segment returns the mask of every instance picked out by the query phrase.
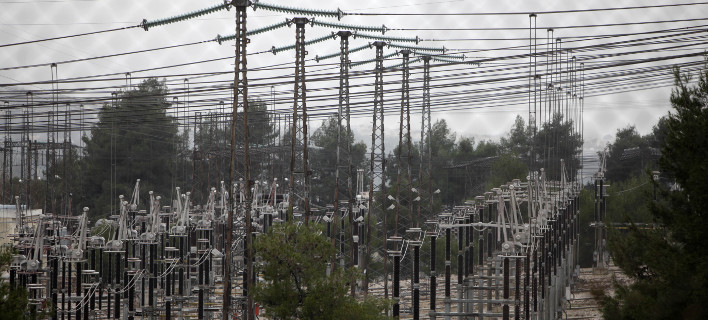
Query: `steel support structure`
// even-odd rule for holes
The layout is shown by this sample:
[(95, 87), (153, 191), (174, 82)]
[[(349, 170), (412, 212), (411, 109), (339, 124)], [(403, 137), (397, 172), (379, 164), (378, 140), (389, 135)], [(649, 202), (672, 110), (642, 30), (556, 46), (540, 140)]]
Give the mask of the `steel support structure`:
[(537, 15), (533, 13), (529, 15), (529, 99), (529, 120), (528, 125), (531, 132), (531, 145), (529, 157), (529, 168), (530, 172), (536, 171), (536, 158), (537, 150), (535, 150), (535, 143), (537, 128), (537, 111), (539, 107), (537, 104), (538, 99), (537, 96), (538, 91), (537, 85), (537, 81), (539, 77), (537, 74), (537, 37), (536, 39), (537, 33), (536, 27)]
[(433, 213), (432, 167), (432, 148), (431, 141), (432, 123), (430, 103), (430, 56), (423, 56), (423, 86), (421, 120), (420, 161), (418, 181), (418, 195), (425, 193), (427, 204), (427, 209), (423, 204), (422, 197), (418, 204), (418, 215), (416, 223), (416, 227), (420, 227), (421, 215), (424, 220), (431, 218)]
[[(346, 211), (348, 215), (350, 234), (347, 238), (350, 252), (349, 266), (359, 267), (359, 228), (354, 215), (361, 211), (353, 209), (353, 204), (355, 200), (352, 190), (352, 185), (353, 169), (351, 159), (351, 146), (353, 139), (350, 123), (349, 86), (349, 38), (353, 33), (349, 31), (340, 31), (334, 34), (340, 38), (340, 54), (339, 103), (337, 115), (337, 138), (336, 161), (334, 200), (334, 222), (336, 228), (338, 224), (338, 220), (344, 208), (340, 208), (340, 203), (346, 201)], [(355, 296), (356, 290), (356, 282), (351, 280), (351, 294)], [(333, 260), (332, 267), (336, 264)]]
[(604, 223), (605, 210), (606, 206), (604, 195), (605, 191), (604, 184), (604, 171), (600, 171), (595, 175), (594, 190), (595, 190), (594, 195), (594, 239), (593, 266), (593, 273), (602, 273), (606, 272), (606, 267), (607, 261), (605, 261), (605, 243), (606, 233)]
[[(305, 25), (311, 21), (307, 18), (300, 18), (290, 20), (296, 27), (296, 33), (295, 50), (296, 54), (295, 63), (294, 91), (291, 145), (290, 178), (289, 182), (288, 211), (288, 215), (293, 215), (293, 211), (295, 206), (295, 197), (302, 197), (305, 223), (309, 223), (310, 210), (309, 209), (309, 192), (308, 139), (306, 96), (305, 55), (307, 54), (305, 46)], [(296, 152), (298, 145), (302, 145), (301, 159)], [(296, 181), (296, 177), (301, 176), (302, 181)], [(300, 192), (296, 192), (295, 188), (301, 188)]]
[[(349, 214), (349, 222), (351, 227), (353, 222), (352, 211), (353, 196), (352, 191), (352, 175), (351, 150), (352, 136), (350, 124), (349, 83), (349, 38), (353, 33), (349, 31), (340, 31), (335, 34), (340, 38), (340, 65), (339, 88), (339, 102), (337, 116), (337, 141), (336, 158), (334, 200), (334, 225), (337, 229), (341, 210), (340, 203), (346, 201), (347, 203), (346, 209)], [(354, 252), (353, 243), (350, 239), (349, 243), (351, 250), (350, 262), (356, 265), (355, 261), (358, 253)], [(356, 230), (352, 228), (352, 236)]]
[[(382, 203), (385, 198), (386, 188), (384, 176), (386, 163), (385, 159), (384, 126), (383, 53), (383, 48), (387, 44), (382, 41), (376, 41), (371, 44), (375, 47), (376, 57), (375, 68), (374, 101), (374, 105), (372, 125), (372, 140), (370, 152), (370, 166), (369, 193), (368, 206), (369, 210), (366, 221), (366, 242), (365, 240), (366, 253), (364, 263), (364, 273), (363, 288), (364, 294), (368, 293), (370, 275), (368, 268), (371, 248), (370, 244), (371, 238), (371, 217), (373, 216), (375, 221), (382, 220), (381, 238), (384, 242), (388, 235), (388, 229), (385, 208)], [(384, 250), (380, 251), (384, 257), (384, 296), (388, 299), (388, 256)], [(381, 202), (374, 201), (377, 194), (380, 194)]]
[[(410, 50), (401, 50), (402, 58), (402, 78), (401, 99), (398, 152), (396, 153), (397, 165), (396, 194), (395, 223), (394, 236), (398, 236), (400, 227), (399, 223), (400, 213), (405, 199), (405, 206), (409, 209), (408, 224), (413, 223), (411, 200), (411, 176), (410, 153), (411, 146), (410, 129), (409, 66)], [(408, 195), (406, 198), (402, 199), (404, 192)]]
[[(404, 241), (399, 235), (399, 229), (404, 229), (400, 231), (405, 233), (405, 228), (401, 228), (399, 221), (402, 207), (405, 205), (409, 213), (407, 218), (409, 226), (413, 223), (413, 208), (411, 204), (412, 196), (411, 185), (411, 175), (410, 152), (411, 145), (410, 136), (409, 75), (409, 66), (410, 50), (402, 50), (398, 52), (402, 55), (402, 76), (401, 99), (398, 149), (395, 153), (397, 162), (396, 194), (394, 234), (392, 238), (387, 238), (387, 242), (392, 243), (392, 249), (387, 252), (394, 259), (393, 306), (393, 311), (392, 316), (397, 318), (400, 314), (400, 277), (401, 267), (400, 263)], [(404, 191), (407, 196), (403, 198)], [(405, 164), (405, 172), (402, 170)]]
[[(236, 183), (236, 148), (237, 116), (238, 108), (247, 107), (247, 82), (246, 78), (247, 68), (246, 51), (248, 40), (246, 36), (247, 28), (246, 20), (247, 16), (246, 9), (251, 2), (247, 0), (234, 0), (236, 24), (236, 36), (234, 74), (234, 93), (232, 109), (231, 130), (230, 160), (229, 179), (230, 203), (227, 215), (225, 254), (222, 309), (223, 320), (230, 319), (232, 314), (232, 267), (234, 259), (232, 248), (234, 229), (234, 217), (237, 198), (233, 187)], [(246, 298), (245, 315), (252, 320), (252, 301), (248, 290), (251, 288), (250, 281), (250, 258), (248, 260), (244, 276), (244, 283), (243, 294)], [(246, 218), (247, 230), (250, 230), (250, 213), (247, 209)], [(246, 237), (245, 249), (250, 249), (250, 237)], [(248, 119), (244, 117), (244, 125)]]
[(236, 53), (239, 75), (236, 75), (237, 82), (235, 82), (235, 99), (237, 106), (241, 108), (243, 115), (243, 138), (244, 160), (244, 180), (245, 186), (243, 190), (245, 197), (244, 209), (245, 221), (245, 236), (243, 252), (245, 263), (245, 271), (243, 272), (244, 280), (243, 278), (244, 285), (243, 294), (246, 299), (246, 319), (251, 320), (255, 319), (252, 296), (251, 291), (254, 285), (253, 264), (253, 232), (251, 215), (252, 197), (252, 187), (253, 183), (251, 179), (250, 168), (249, 135), (248, 110), (249, 112), (248, 97), (247, 60), (247, 46), (249, 39), (245, 36), (246, 32), (246, 12), (247, 7), (244, 5), (236, 5), (237, 16), (241, 11), (239, 23), (243, 25), (240, 31), (245, 35), (238, 38)]

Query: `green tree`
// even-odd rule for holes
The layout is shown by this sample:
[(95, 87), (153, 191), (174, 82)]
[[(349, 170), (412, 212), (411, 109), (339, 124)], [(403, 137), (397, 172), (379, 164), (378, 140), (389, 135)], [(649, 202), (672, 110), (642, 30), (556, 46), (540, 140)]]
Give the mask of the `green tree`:
[(535, 138), (534, 147), (538, 159), (537, 163), (538, 167), (545, 169), (547, 180), (560, 180), (561, 158), (565, 163), (566, 173), (568, 178), (575, 176), (576, 172), (580, 167), (580, 153), (583, 142), (579, 133), (574, 130), (574, 126), (572, 120), (565, 120), (561, 114), (555, 114), (550, 121), (543, 124), (541, 130), (538, 131)]
[(655, 148), (659, 148), (664, 145), (666, 139), (667, 127), (667, 116), (662, 116), (659, 120), (656, 125), (653, 126), (651, 134), (646, 137), (648, 137), (650, 146)]
[(614, 223), (623, 223), (629, 221), (637, 223), (651, 223), (652, 219), (647, 204), (648, 197), (652, 192), (653, 187), (650, 178), (645, 174), (641, 174), (631, 177), (623, 181), (614, 183), (607, 187), (606, 208), (605, 222), (609, 224)]
[(631, 177), (642, 173), (647, 165), (651, 165), (658, 155), (654, 150), (658, 150), (652, 144), (654, 141), (654, 135), (641, 136), (633, 125), (622, 129), (618, 129), (613, 143), (608, 145), (608, 154), (606, 160), (607, 171), (605, 177), (611, 181), (623, 181)]
[[(320, 127), (315, 130), (310, 137), (310, 143), (315, 147), (310, 149), (309, 160), (310, 167), (312, 171), (311, 180), (311, 198), (314, 203), (322, 206), (333, 203), (334, 195), (336, 167), (337, 140), (338, 125), (336, 115), (323, 120)], [(365, 157), (367, 148), (364, 142), (355, 142), (354, 134), (350, 131), (348, 135), (346, 130), (342, 130), (342, 138), (345, 146), (348, 143), (351, 151), (352, 175), (352, 193), (355, 194), (357, 169), (365, 169), (369, 167)], [(340, 154), (342, 163), (340, 169), (345, 170), (346, 168), (345, 149)], [(344, 198), (342, 196), (346, 190), (340, 189), (340, 200)], [(345, 185), (344, 180), (340, 185)]]
[[(624, 224), (629, 221), (637, 223), (652, 223), (652, 219), (647, 202), (648, 195), (651, 194), (653, 187), (648, 177), (644, 174), (641, 174), (630, 177), (624, 181), (614, 182), (609, 185), (606, 190), (606, 213), (604, 221), (609, 229), (614, 229), (613, 224), (618, 223)], [(593, 187), (592, 183), (581, 191), (580, 196), (580, 248), (579, 265), (584, 268), (592, 266), (593, 259), (595, 228), (591, 225), (594, 221), (594, 196)], [(611, 234), (620, 235), (616, 232)]]
[(609, 246), (616, 263), (635, 282), (626, 286), (618, 285), (614, 296), (603, 298), (603, 313), (606, 319), (704, 319), (708, 317), (708, 258), (708, 216), (704, 213), (708, 205), (708, 195), (705, 191), (708, 185), (708, 70), (704, 69), (700, 72), (697, 83), (693, 83), (688, 74), (683, 74), (677, 69), (675, 73), (675, 85), (670, 100), (674, 110), (667, 115), (664, 145), (659, 163), (661, 170), (672, 175), (680, 188), (669, 189), (660, 183), (655, 186), (662, 189), (657, 201), (651, 202), (651, 214), (660, 227), (653, 229), (632, 228), (626, 236), (611, 239)]
[[(225, 112), (226, 116), (218, 114), (204, 114), (195, 129), (193, 157), (195, 176), (199, 176), (192, 194), (197, 201), (205, 201), (207, 193), (210, 187), (218, 187), (221, 181), (228, 181), (230, 166), (231, 123), (231, 112)], [(267, 109), (266, 103), (261, 100), (249, 100), (249, 111), (248, 115), (249, 127), (249, 153), (251, 161), (251, 176), (252, 180), (271, 181), (274, 177), (282, 178), (282, 172), (272, 172), (276, 162), (284, 161), (273, 148), (277, 134), (273, 120)], [(241, 134), (243, 127), (243, 113), (239, 110), (236, 121), (237, 127), (235, 172), (244, 172), (243, 159), (243, 139)]]
[(580, 208), (579, 213), (579, 245), (578, 262), (581, 268), (587, 268), (592, 267), (594, 246), (594, 227), (590, 225), (594, 222), (594, 194), (593, 189), (594, 185), (590, 183), (583, 188), (580, 192), (579, 197)]
[(288, 223), (273, 226), (265, 235), (258, 236), (254, 244), (255, 252), (261, 263), (264, 281), (257, 284), (254, 290), (254, 299), (264, 307), (266, 316), (281, 319), (386, 319), (382, 312), (387, 306), (385, 301), (371, 297), (360, 301), (349, 294), (350, 282), (358, 276), (353, 269), (338, 268), (327, 275), (328, 262), (335, 250), (330, 241), (322, 235), (322, 231), (314, 224), (309, 225)]
[[(28, 293), (26, 289), (18, 286), (13, 287), (4, 277), (0, 279), (0, 320), (27, 320), (42, 319), (46, 317), (50, 309), (39, 312), (34, 308), (30, 308), (28, 297)], [(13, 249), (7, 246), (2, 246), (0, 249), (0, 273), (8, 272), (14, 253)]]
[(451, 131), (451, 130), (444, 119), (439, 119), (432, 125), (431, 132), (431, 151), (434, 162), (442, 163), (442, 159), (451, 158), (455, 151), (456, 133)]
[(525, 122), (521, 116), (517, 115), (514, 123), (507, 136), (500, 139), (500, 143), (503, 153), (512, 154), (524, 158), (528, 158), (531, 146), (531, 130), (527, 127)]
[(481, 158), (497, 156), (500, 152), (501, 146), (497, 143), (491, 140), (481, 140), (477, 145), (475, 151), (475, 155), (477, 158)]
[[(456, 200), (455, 195), (461, 196), (460, 192), (463, 188), (452, 177), (454, 182), (450, 183), (449, 174), (450, 169), (445, 169), (445, 167), (453, 164), (453, 159), (455, 159), (457, 134), (452, 132), (444, 119), (439, 119), (432, 125), (430, 135), (430, 142), (432, 158), (432, 183), (433, 189), (440, 189), (439, 199), (444, 203), (452, 203)], [(469, 151), (470, 142), (465, 142), (466, 151)], [(388, 161), (389, 165), (393, 162)]]
[(475, 139), (472, 137), (461, 137), (458, 143), (457, 142), (457, 147), (454, 153), (454, 162), (457, 163), (464, 162), (476, 157), (475, 150)]
[(490, 170), (491, 175), (487, 184), (487, 189), (498, 187), (503, 184), (506, 184), (514, 179), (519, 179), (524, 180), (529, 173), (527, 165), (523, 163), (519, 157), (509, 153), (499, 156), (492, 164)]
[[(66, 214), (76, 215), (80, 213), (81, 208), (87, 205), (87, 197), (80, 191), (83, 190), (84, 173), (81, 166), (81, 162), (77, 148), (66, 149), (67, 154), (49, 165), (45, 172), (46, 179), (39, 190), (45, 197), (40, 200), (46, 200), (42, 207), (49, 213)], [(71, 203), (72, 208), (68, 208)]]
[[(151, 78), (142, 82), (134, 89), (119, 94), (116, 104), (105, 104), (98, 113), (98, 122), (91, 128), (91, 135), (83, 138), (85, 145), (83, 163), (85, 173), (84, 182), (84, 192), (87, 206), (91, 207), (92, 216), (104, 216), (109, 213), (112, 203), (117, 203), (119, 193), (129, 196), (137, 179), (141, 179), (142, 189), (171, 194), (173, 186), (178, 186), (183, 182), (173, 180), (177, 175), (178, 169), (184, 167), (189, 155), (185, 153), (185, 139), (179, 136), (177, 120), (167, 112), (170, 105), (167, 101), (168, 90), (164, 82)], [(111, 181), (115, 189), (116, 194), (111, 194)], [(115, 172), (112, 180), (111, 172)]]

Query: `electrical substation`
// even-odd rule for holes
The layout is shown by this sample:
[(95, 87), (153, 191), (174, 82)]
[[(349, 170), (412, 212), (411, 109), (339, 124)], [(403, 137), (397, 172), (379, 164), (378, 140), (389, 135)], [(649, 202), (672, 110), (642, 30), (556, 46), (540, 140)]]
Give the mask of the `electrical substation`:
[[(194, 19), (227, 10), (235, 17), (235, 34), (221, 35), (197, 45), (219, 46), (233, 54), (228, 60), (234, 70), (223, 70), (232, 80), (211, 83), (202, 79), (208, 75), (166, 76), (180, 90), (166, 95), (179, 128), (193, 141), (180, 156), (192, 160), (188, 169), (175, 162), (174, 172), (187, 172), (185, 183), (158, 190), (148, 176), (125, 178), (117, 161), (125, 155), (111, 153), (106, 192), (110, 213), (82, 206), (72, 170), (83, 170), (65, 164), (48, 175), (50, 165), (82, 156), (84, 141), (97, 121), (98, 109), (116, 107), (142, 77), (136, 72), (105, 76), (126, 84), (109, 84), (83, 97), (81, 88), (64, 93), (59, 87), (89, 80), (59, 78), (64, 62), (38, 66), (50, 70), (53, 78), (4, 102), (3, 131), (3, 242), (15, 250), (7, 275), (10, 286), (26, 288), (32, 313), (53, 307), (52, 319), (256, 319), (262, 311), (252, 297), (252, 289), (261, 280), (262, 265), (252, 243), (281, 223), (318, 224), (337, 251), (326, 269), (353, 267), (362, 271), (362, 279), (351, 284), (350, 294), (358, 298), (373, 296), (391, 299), (390, 316), (408, 319), (561, 319), (579, 274), (580, 189), (594, 182), (596, 203), (593, 221), (594, 270), (602, 274), (608, 267), (603, 219), (605, 209), (604, 156), (592, 180), (582, 181), (583, 163), (564, 157), (570, 140), (556, 134), (536, 135), (554, 122), (570, 124), (568, 135), (583, 139), (585, 100), (611, 90), (626, 91), (664, 76), (670, 59), (683, 59), (686, 68), (698, 67), (703, 51), (673, 52), (703, 36), (699, 27), (630, 33), (593, 45), (585, 45), (575, 28), (538, 28), (537, 19), (560, 12), (514, 12), (526, 25), (527, 39), (512, 54), (485, 58), (472, 51), (451, 50), (432, 40), (389, 26), (384, 14), (378, 26), (353, 24), (364, 13), (333, 8), (296, 8), (271, 1), (231, 0), (201, 10), (104, 32), (151, 32), (169, 24), (190, 23)], [(435, 114), (486, 103), (503, 106), (506, 101), (529, 106), (524, 118), (533, 145), (521, 157), (528, 168), (527, 174), (483, 190), (455, 204), (440, 198), (446, 187), (433, 177), (445, 174), (485, 175), (493, 158), (469, 162), (445, 160), (444, 169), (436, 172), (433, 136)], [(313, 161), (312, 121), (332, 116), (336, 124), (336, 152), (328, 156), (328, 176), (312, 175), (323, 163)], [(248, 90), (255, 90), (268, 109), (266, 119), (278, 134), (263, 141), (249, 141), (262, 124), (250, 113), (254, 101)], [(356, 131), (356, 137), (366, 136), (365, 165), (353, 164), (353, 118), (366, 120), (367, 132)], [(281, 23), (249, 29), (246, 17), (254, 11), (285, 14)], [(251, 68), (252, 55), (294, 54), (294, 62)], [(274, 30), (288, 30), (293, 36), (262, 52), (250, 49)], [(324, 180), (334, 181), (325, 204), (313, 190)], [(647, 56), (634, 46), (660, 46), (661, 55)], [(123, 134), (112, 131), (104, 147), (114, 149)], [(318, 46), (326, 42), (338, 44), (339, 52), (323, 52)], [(289, 87), (277, 93), (280, 108), (275, 109), (274, 83)], [(277, 77), (265, 77), (258, 68), (285, 72)], [(210, 136), (209, 129), (229, 133), (230, 140)], [(205, 136), (209, 148), (196, 149), (197, 137)], [(309, 37), (311, 30), (326, 30), (323, 36)], [(613, 63), (610, 58), (628, 55), (633, 57)], [(574, 146), (571, 155), (580, 156), (581, 149)], [(130, 193), (116, 185), (131, 185)]]

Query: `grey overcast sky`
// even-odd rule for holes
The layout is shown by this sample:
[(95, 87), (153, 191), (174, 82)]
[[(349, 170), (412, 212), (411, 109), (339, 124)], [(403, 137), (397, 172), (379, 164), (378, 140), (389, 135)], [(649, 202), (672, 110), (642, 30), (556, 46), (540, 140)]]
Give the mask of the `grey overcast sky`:
[[(9, 68), (102, 56), (209, 40), (234, 32), (234, 10), (218, 12), (187, 21), (153, 28), (148, 31), (138, 28), (26, 45), (0, 47), (0, 84), (8, 84), (1, 92), (18, 89), (46, 92), (52, 84), (36, 82), (52, 80), (50, 66), (14, 69)], [(218, 4), (216, 0), (0, 0), (0, 45), (136, 25), (144, 19), (152, 20), (176, 15)], [(59, 63), (57, 70), (58, 79), (93, 76), (102, 81), (61, 83), (60, 90), (83, 89), (65, 93), (70, 97), (109, 97), (113, 87), (125, 86), (124, 73), (132, 71), (131, 77), (166, 77), (171, 91), (178, 92), (188, 85), (192, 88), (205, 88), (217, 82), (223, 86), (233, 76), (226, 74), (194, 76), (198, 73), (226, 72), (233, 69), (232, 59), (140, 72), (133, 71), (233, 56), (232, 42), (221, 44), (211, 42), (169, 49), (72, 63)], [(471, 61), (528, 53), (529, 15), (498, 15), (346, 16), (339, 22), (345, 24), (385, 26), (391, 29), (477, 29), (452, 31), (428, 30), (388, 31), (385, 35), (422, 38), (421, 46), (447, 48), (449, 53), (461, 52)], [(453, 83), (468, 81), (464, 77), (454, 78), (454, 74), (464, 73), (474, 78), (496, 65), (512, 69), (495, 72), (497, 78), (512, 75), (528, 75), (527, 59), (491, 61), (479, 68), (467, 65), (441, 67), (433, 70), (432, 99), (452, 103), (449, 99), (466, 99), (464, 94), (449, 96), (456, 91), (478, 92), (469, 102), (456, 102), (454, 111), (434, 111), (433, 119), (445, 119), (458, 136), (470, 136), (478, 139), (497, 139), (508, 131), (518, 113), (528, 119), (528, 99), (504, 99), (505, 86), (526, 85), (528, 80), (489, 84), (481, 83), (459, 86)], [(536, 20), (539, 53), (543, 49), (548, 27), (555, 28), (553, 36), (563, 38), (563, 48), (575, 48), (666, 35), (655, 31), (706, 26), (708, 4), (643, 9), (539, 14)], [(585, 98), (585, 124), (586, 154), (596, 151), (613, 138), (617, 129), (633, 124), (641, 134), (649, 133), (656, 121), (669, 110), (670, 72), (664, 68), (651, 83), (622, 85), (623, 81), (649, 76), (643, 73), (599, 80)], [(538, 0), (433, 0), (285, 1), (263, 0), (263, 2), (305, 8), (340, 9), (346, 12), (392, 13), (535, 12), (690, 3), (700, 3), (692, 0), (598, 0), (594, 1)], [(681, 37), (657, 39), (645, 46), (617, 46), (572, 53), (589, 66), (705, 51), (706, 38), (701, 32)], [(292, 84), (286, 76), (292, 74), (293, 50), (276, 54), (266, 53), (249, 55), (248, 67), (252, 69), (282, 64), (285, 68), (278, 70), (250, 72), (251, 95), (270, 102), (272, 89), (275, 93), (275, 109), (284, 111), (292, 106)], [(315, 112), (336, 106), (337, 81), (308, 82), (309, 107)], [(250, 37), (249, 54), (294, 43), (294, 27), (282, 29)], [(388, 150), (392, 150), (398, 125), (396, 107), (400, 102), (399, 83), (387, 84), (387, 106), (392, 108), (386, 121)], [(674, 64), (701, 61), (701, 56), (683, 59), (671, 59), (588, 71), (587, 77)], [(248, 28), (253, 29), (280, 22), (294, 15), (268, 11), (248, 9)], [(228, 99), (227, 90), (216, 93), (217, 100), (179, 95), (195, 112), (213, 109), (219, 99)], [(338, 58), (320, 62), (308, 61), (308, 78), (313, 79), (318, 74), (337, 73)], [(307, 47), (309, 59), (338, 51), (339, 41), (331, 40)], [(360, 115), (352, 121), (357, 138), (368, 143), (371, 119)], [(370, 92), (373, 76), (369, 73), (352, 81), (352, 94)], [(328, 34), (334, 30), (308, 26), (305, 35), (309, 39)], [(373, 50), (366, 49), (351, 55), (351, 61), (373, 59)], [(366, 114), (374, 97), (361, 97), (361, 114)], [(412, 71), (413, 88), (420, 88), (421, 71)], [(361, 46), (371, 40), (352, 39), (350, 48)], [(399, 72), (391, 72), (384, 80), (394, 82), (400, 79)], [(420, 104), (420, 89), (410, 93), (414, 104)], [(419, 116), (414, 114), (412, 129), (419, 130)], [(372, 70), (370, 64), (355, 68), (351, 72)], [(665, 20), (690, 20), (694, 21), (654, 23)], [(645, 50), (640, 54), (622, 55), (635, 50)], [(594, 41), (589, 37), (615, 35)], [(618, 36), (626, 33), (645, 33), (626, 37)], [(10, 104), (19, 104), (21, 99), (16, 96)], [(500, 50), (516, 46), (524, 47), (518, 50)], [(483, 99), (479, 90), (487, 91)]]

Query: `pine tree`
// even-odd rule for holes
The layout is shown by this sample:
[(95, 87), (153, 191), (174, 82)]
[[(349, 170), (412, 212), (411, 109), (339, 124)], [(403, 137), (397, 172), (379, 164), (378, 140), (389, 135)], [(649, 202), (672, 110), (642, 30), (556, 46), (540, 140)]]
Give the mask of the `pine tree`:
[(615, 262), (633, 281), (629, 286), (617, 285), (615, 296), (603, 298), (603, 311), (605, 319), (706, 319), (708, 314), (708, 216), (705, 211), (708, 206), (708, 110), (708, 70), (704, 69), (699, 75), (697, 83), (693, 83), (689, 74), (675, 70), (675, 86), (670, 100), (674, 110), (666, 117), (662, 157), (659, 161), (662, 175), (675, 178), (676, 187), (670, 188), (663, 183), (655, 184), (661, 190), (655, 202), (647, 195), (653, 217), (659, 227), (652, 229), (632, 228), (626, 236), (617, 235), (611, 239), (609, 246)]
[[(12, 286), (6, 278), (0, 278), (0, 320), (10, 319), (15, 320), (27, 320), (44, 319), (49, 315), (53, 308), (50, 304), (44, 309), (39, 311), (33, 306), (29, 305), (28, 293), (27, 289), (16, 284)], [(0, 273), (8, 272), (15, 252), (13, 249), (7, 246), (2, 246), (0, 249)]]
[[(99, 122), (92, 127), (90, 137), (84, 137), (85, 148), (82, 163), (85, 171), (84, 178), (84, 193), (87, 199), (87, 206), (91, 207), (94, 215), (104, 216), (110, 211), (111, 203), (117, 203), (119, 194), (129, 195), (137, 179), (141, 179), (141, 187), (145, 190), (152, 190), (156, 192), (169, 195), (173, 187), (181, 184), (171, 179), (186, 176), (179, 174), (179, 169), (186, 166), (182, 165), (190, 156), (184, 152), (184, 139), (179, 136), (177, 120), (168, 112), (170, 105), (167, 101), (168, 90), (164, 82), (151, 78), (144, 81), (135, 88), (119, 95), (116, 103), (104, 105), (99, 112)], [(111, 181), (116, 193), (111, 195)], [(115, 175), (111, 179), (111, 171)]]
[(262, 273), (264, 281), (259, 282), (254, 289), (254, 300), (264, 307), (266, 316), (279, 319), (340, 319), (361, 320), (388, 319), (382, 312), (386, 306), (386, 301), (372, 297), (360, 301), (349, 294), (349, 284), (356, 274), (353, 268), (348, 269), (338, 268), (328, 274), (328, 262), (335, 249), (330, 242), (314, 224), (305, 225), (291, 222), (273, 226), (266, 234), (258, 236), (254, 244), (256, 255), (262, 263)]

